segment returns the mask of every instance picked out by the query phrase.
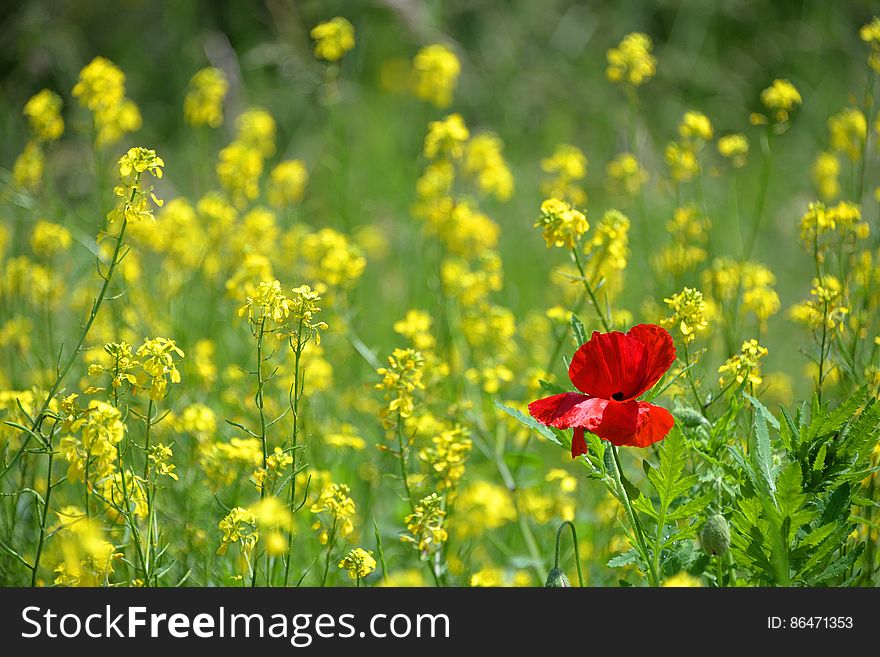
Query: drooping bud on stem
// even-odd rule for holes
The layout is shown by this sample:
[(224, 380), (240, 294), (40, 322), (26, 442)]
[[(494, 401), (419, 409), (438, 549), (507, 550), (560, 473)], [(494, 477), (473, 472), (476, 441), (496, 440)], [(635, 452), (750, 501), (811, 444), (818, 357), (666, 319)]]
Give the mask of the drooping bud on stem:
[(555, 551), (554, 566), (551, 570), (545, 583), (545, 587), (558, 588), (571, 586), (570, 582), (559, 566), (560, 556), (560, 547), (562, 534), (565, 527), (569, 527), (572, 535), (579, 586), (583, 587), (584, 585), (581, 568), (576, 530), (572, 522), (566, 520), (561, 523), (557, 531), (555, 546)]

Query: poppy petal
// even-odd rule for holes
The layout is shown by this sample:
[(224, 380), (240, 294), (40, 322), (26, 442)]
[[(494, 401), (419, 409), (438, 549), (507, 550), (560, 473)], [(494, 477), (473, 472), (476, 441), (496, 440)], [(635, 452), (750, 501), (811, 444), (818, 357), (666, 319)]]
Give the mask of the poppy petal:
[(600, 418), (600, 422), (593, 431), (601, 438), (619, 446), (629, 445), (638, 431), (639, 408), (638, 402), (632, 401), (619, 403), (611, 401), (607, 403)]
[(633, 398), (642, 392), (639, 385), (644, 376), (645, 364), (648, 359), (645, 346), (641, 341), (617, 331), (606, 333), (594, 332), (591, 338), (576, 351), (570, 364), (569, 375), (572, 382), (578, 389), (589, 395), (605, 399), (626, 400)]
[(674, 424), (674, 418), (665, 408), (645, 402), (638, 402), (638, 424), (637, 431), (628, 445), (635, 447), (646, 447), (665, 438)]
[(572, 458), (576, 458), (582, 454), (586, 454), (588, 450), (586, 441), (585, 440), (585, 430), (581, 427), (574, 427), (573, 436), (571, 446), (571, 452)]
[(591, 431), (600, 424), (603, 411), (606, 405), (610, 403), (608, 400), (598, 399), (575, 393), (561, 393), (537, 400), (529, 404), (528, 409), (533, 418), (544, 424), (562, 429), (577, 427), (584, 428)]
[(651, 324), (639, 324), (631, 328), (628, 335), (645, 345), (647, 357), (642, 380), (638, 387), (642, 389), (636, 396), (640, 395), (654, 386), (674, 362), (676, 355), (673, 339), (669, 332), (659, 326)]

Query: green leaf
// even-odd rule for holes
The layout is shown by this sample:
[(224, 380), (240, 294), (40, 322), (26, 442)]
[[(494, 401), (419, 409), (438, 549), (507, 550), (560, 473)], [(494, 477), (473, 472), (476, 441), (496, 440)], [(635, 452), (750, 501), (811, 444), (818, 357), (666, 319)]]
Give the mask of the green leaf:
[(756, 398), (747, 393), (743, 393), (744, 397), (750, 401), (756, 409), (760, 409), (766, 420), (778, 431), (780, 428), (780, 423), (770, 411)]
[(714, 493), (710, 492), (690, 500), (689, 500), (667, 512), (666, 520), (670, 522), (680, 520), (682, 520), (700, 515), (711, 503), (714, 498)]
[(775, 502), (775, 488), (772, 459), (769, 436), (766, 419), (761, 407), (755, 407), (755, 413), (753, 425), (753, 431), (749, 441), (749, 455), (752, 466), (757, 479), (758, 491)]
[(637, 563), (639, 557), (635, 550), (631, 550), (613, 557), (606, 563), (607, 567), (614, 568), (622, 567), (630, 564)]
[(572, 312), (570, 319), (570, 323), (576, 341), (578, 345), (582, 345), (588, 341), (588, 337), (583, 324), (579, 318)]
[(661, 507), (661, 514), (667, 510), (674, 500), (689, 489), (693, 483), (692, 478), (683, 476), (687, 455), (682, 432), (675, 427), (664, 441), (660, 453), (660, 461), (659, 466), (648, 473), (648, 478), (658, 495)]
[(825, 459), (827, 452), (827, 443), (823, 443), (820, 448), (813, 463), (812, 468), (812, 472), (823, 472), (825, 465)]
[(560, 446), (564, 446), (552, 429), (538, 422), (533, 418), (524, 414), (520, 411), (495, 401), (494, 403), (495, 407), (509, 415), (525, 426), (536, 431), (548, 440)]
[[(848, 484), (844, 484), (835, 489), (828, 499), (819, 522), (823, 524), (829, 523), (835, 520), (845, 520), (849, 515), (849, 510), (851, 489)], [(856, 501), (852, 500), (853, 504)]]
[(807, 431), (806, 441), (811, 443), (814, 439), (837, 431), (859, 411), (867, 400), (867, 388), (863, 386), (832, 411), (821, 410), (814, 414)]
[(539, 379), (539, 384), (542, 389), (552, 394), (560, 394), (570, 392), (570, 391), (557, 384), (547, 381), (543, 379)]

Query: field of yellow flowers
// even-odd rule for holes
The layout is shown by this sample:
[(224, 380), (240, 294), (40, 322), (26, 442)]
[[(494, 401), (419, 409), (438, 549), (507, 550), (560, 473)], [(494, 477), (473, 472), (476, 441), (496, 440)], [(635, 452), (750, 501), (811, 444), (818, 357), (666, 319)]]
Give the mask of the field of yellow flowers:
[(0, 241), (0, 584), (29, 586), (874, 586), (880, 584), (880, 442), (880, 115), (880, 17), (822, 2), (793, 15), (778, 7), (751, 22), (723, 9), (626, 12), (559, 1), (476, 10), (467, 3), (253, 3), (219, 3), (210, 16), (133, 1), (112, 10), (76, 1), (56, 14), (49, 3), (32, 2), (3, 16), (9, 51), (3, 56)]

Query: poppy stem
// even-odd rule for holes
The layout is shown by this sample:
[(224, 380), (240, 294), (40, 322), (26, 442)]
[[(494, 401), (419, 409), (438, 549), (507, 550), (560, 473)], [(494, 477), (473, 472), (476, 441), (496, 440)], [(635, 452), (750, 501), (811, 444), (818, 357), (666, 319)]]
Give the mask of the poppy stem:
[(559, 525), (556, 536), (554, 566), (555, 570), (559, 568), (560, 550), (561, 537), (566, 526), (570, 528), (574, 547), (575, 559), (577, 569), (579, 586), (584, 588), (584, 583), (582, 575), (576, 529), (574, 525), (571, 521), (566, 520)]
[(626, 489), (622, 482), (622, 468), (618, 453), (617, 446), (611, 444), (610, 447), (612, 453), (615, 466), (614, 479), (618, 489), (619, 499), (623, 504), (629, 516), (642, 558), (647, 566), (647, 571), (649, 583), (652, 587), (659, 587), (659, 579), (653, 563), (649, 556), (646, 543), (641, 525), (630, 502)]
[(576, 247), (572, 249), (572, 253), (583, 282), (587, 293), (595, 309), (598, 317), (606, 333), (611, 331), (609, 323), (600, 307), (593, 290), (587, 278)]

